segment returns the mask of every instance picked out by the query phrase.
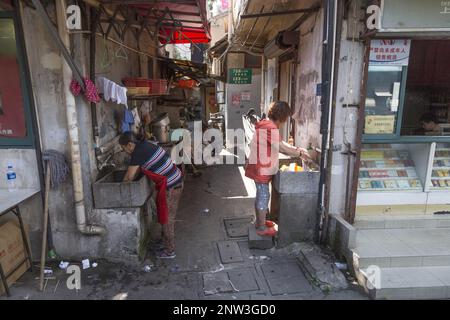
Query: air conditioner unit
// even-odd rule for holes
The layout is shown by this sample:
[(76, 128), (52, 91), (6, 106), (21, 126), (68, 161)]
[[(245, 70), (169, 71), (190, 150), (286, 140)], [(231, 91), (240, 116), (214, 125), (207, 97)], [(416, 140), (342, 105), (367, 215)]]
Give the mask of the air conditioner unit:
[(265, 46), (264, 51), (264, 55), (268, 58), (274, 58), (280, 55), (290, 48), (299, 44), (300, 33), (297, 31), (282, 31), (277, 34), (277, 36), (273, 39)]

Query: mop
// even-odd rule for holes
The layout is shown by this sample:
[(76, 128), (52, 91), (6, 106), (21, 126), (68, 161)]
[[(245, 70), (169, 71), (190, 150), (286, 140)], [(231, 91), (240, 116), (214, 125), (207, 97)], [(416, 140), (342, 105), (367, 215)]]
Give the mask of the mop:
[(47, 241), (49, 246), (49, 250), (48, 254), (50, 258), (56, 258), (57, 255), (54, 249), (51, 234), (47, 232), (49, 227), (49, 223), (48, 219), (49, 213), (48, 201), (50, 188), (54, 189), (64, 182), (65, 182), (70, 170), (69, 164), (67, 158), (62, 154), (54, 150), (47, 150), (43, 152), (43, 160), (45, 164), (45, 192), (44, 213), (43, 234), (41, 252), (40, 281), (40, 290), (42, 291), (44, 287), (44, 278), (45, 262), (47, 246)]

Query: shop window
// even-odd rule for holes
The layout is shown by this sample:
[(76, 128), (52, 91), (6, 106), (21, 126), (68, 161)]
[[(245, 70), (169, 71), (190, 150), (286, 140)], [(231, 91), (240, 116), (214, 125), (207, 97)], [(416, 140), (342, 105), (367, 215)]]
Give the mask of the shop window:
[(403, 136), (445, 136), (450, 137), (450, 58), (450, 40), (420, 40), (384, 39), (386, 40), (372, 40), (368, 73), (365, 106), (365, 119), (364, 136), (365, 140), (380, 140), (399, 139)]
[(411, 48), (406, 85), (402, 127), (401, 134), (404, 135), (450, 136), (450, 41), (446, 40), (413, 40), (411, 44)]
[(364, 133), (371, 135), (395, 135), (397, 128), (397, 119), (399, 115), (400, 93), (401, 82), (404, 75), (404, 69), (402, 66), (388, 65), (371, 65), (369, 68), (367, 86), (365, 116), (365, 124)]
[(17, 38), (16, 29), (13, 18), (0, 17), (0, 73), (2, 76), (0, 78), (0, 146), (21, 145), (31, 145), (30, 118), (26, 112), (24, 94), (27, 90), (23, 90), (24, 79), (22, 77), (21, 55), (17, 46)]

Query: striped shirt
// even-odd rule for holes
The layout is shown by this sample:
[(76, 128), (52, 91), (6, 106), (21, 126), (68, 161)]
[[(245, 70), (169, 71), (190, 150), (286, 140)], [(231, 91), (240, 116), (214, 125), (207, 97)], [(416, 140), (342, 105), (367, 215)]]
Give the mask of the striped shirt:
[(130, 165), (135, 166), (139, 166), (156, 174), (166, 176), (167, 178), (167, 187), (168, 189), (177, 185), (182, 182), (182, 174), (178, 167), (174, 164), (169, 155), (164, 149), (157, 145), (147, 141), (137, 142), (131, 157)]

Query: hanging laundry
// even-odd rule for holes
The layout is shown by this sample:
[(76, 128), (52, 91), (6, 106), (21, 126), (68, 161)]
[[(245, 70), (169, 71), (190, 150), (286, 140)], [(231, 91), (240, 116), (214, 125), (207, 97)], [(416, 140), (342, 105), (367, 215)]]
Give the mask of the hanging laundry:
[(131, 110), (131, 112), (133, 116), (134, 122), (132, 126), (132, 131), (136, 134), (138, 133), (141, 125), (141, 121), (137, 107), (135, 107), (135, 108)]
[(99, 92), (102, 93), (105, 101), (111, 101), (116, 103), (125, 105), (128, 109), (127, 100), (127, 88), (119, 85), (112, 81), (103, 77), (96, 78), (96, 83), (99, 88)]
[(124, 132), (128, 132), (132, 131), (132, 126), (134, 123), (134, 118), (133, 114), (130, 110), (126, 109), (124, 111), (122, 124), (121, 129), (122, 133)]
[[(91, 80), (87, 78), (83, 78), (85, 85), (86, 89), (84, 93), (88, 101), (96, 103), (100, 102), (100, 98), (98, 92), (98, 91), (95, 85)], [(82, 90), (81, 85), (74, 79), (73, 78), (70, 85), (70, 89), (73, 95), (76, 96), (80, 95), (80, 94)]]

